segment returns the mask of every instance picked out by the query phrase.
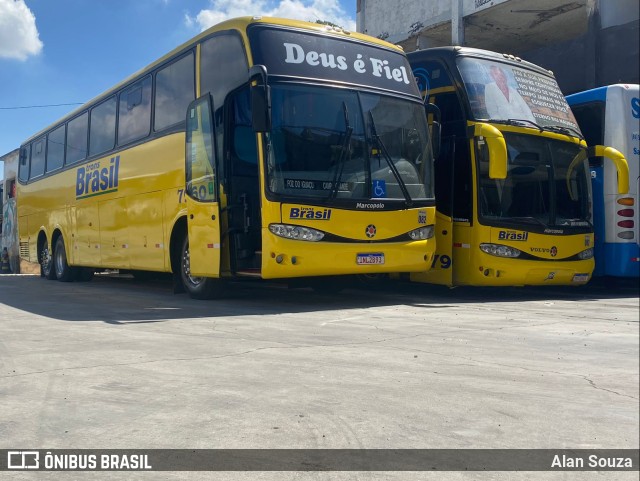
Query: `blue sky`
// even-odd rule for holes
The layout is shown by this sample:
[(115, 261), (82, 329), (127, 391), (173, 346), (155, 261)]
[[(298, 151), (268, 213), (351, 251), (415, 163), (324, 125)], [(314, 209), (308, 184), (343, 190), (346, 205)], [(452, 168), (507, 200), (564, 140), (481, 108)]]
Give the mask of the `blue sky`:
[(269, 15), (315, 21), (319, 17), (355, 31), (356, 0), (0, 0), (0, 156), (18, 148), (21, 142), (77, 107), (73, 105), (39, 108), (18, 108), (42, 105), (80, 103), (86, 102), (208, 27), (225, 19), (246, 15)]

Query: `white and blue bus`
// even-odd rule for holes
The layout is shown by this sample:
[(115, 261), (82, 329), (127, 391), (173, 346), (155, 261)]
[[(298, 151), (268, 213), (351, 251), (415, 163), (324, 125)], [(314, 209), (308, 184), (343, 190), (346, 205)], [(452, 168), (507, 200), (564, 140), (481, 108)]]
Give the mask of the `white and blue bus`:
[(567, 100), (589, 145), (604, 145), (611, 146), (620, 151), (627, 160), (629, 168), (629, 194), (620, 195), (616, 194), (616, 171), (614, 167), (600, 158), (591, 159), (591, 171), (593, 195), (593, 208), (595, 235), (595, 276), (640, 277), (640, 210), (638, 205), (640, 186), (639, 164), (640, 110), (639, 85), (617, 84), (586, 91), (567, 96)]

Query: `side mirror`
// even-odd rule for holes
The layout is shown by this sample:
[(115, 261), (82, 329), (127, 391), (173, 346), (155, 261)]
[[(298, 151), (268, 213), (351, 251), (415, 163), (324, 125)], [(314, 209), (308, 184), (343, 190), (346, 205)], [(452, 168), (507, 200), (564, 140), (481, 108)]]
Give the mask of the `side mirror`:
[(429, 115), (431, 115), (431, 137), (432, 147), (434, 159), (438, 158), (441, 148), (441, 111), (434, 103), (425, 104), (425, 109), (427, 116), (428, 121), (429, 119)]
[(500, 131), (491, 125), (483, 123), (476, 123), (473, 133), (476, 138), (477, 136), (479, 142), (485, 141), (489, 152), (489, 178), (494, 179), (505, 179), (507, 175), (507, 151), (505, 139)]
[(252, 128), (256, 132), (267, 132), (271, 130), (271, 105), (270, 86), (267, 85), (267, 68), (263, 65), (255, 65), (250, 69), (249, 76), (249, 80), (252, 84), (251, 91)]

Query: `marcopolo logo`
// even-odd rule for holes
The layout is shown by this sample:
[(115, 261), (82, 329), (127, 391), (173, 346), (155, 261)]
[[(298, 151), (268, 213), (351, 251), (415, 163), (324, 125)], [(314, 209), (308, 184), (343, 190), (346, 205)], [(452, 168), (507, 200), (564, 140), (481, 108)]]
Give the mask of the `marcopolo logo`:
[(356, 208), (359, 209), (383, 209), (385, 208), (385, 204), (380, 202), (378, 203), (367, 203), (357, 202), (356, 204)]
[(501, 230), (498, 234), (498, 240), (521, 241), (526, 241), (528, 238), (528, 232), (506, 231)]
[(81, 199), (118, 191), (119, 168), (120, 156), (116, 156), (107, 161), (98, 161), (90, 163), (77, 169), (76, 180), (76, 199)]
[(290, 212), (289, 219), (312, 220), (330, 220), (331, 214), (331, 209), (324, 208), (302, 207), (291, 207)]

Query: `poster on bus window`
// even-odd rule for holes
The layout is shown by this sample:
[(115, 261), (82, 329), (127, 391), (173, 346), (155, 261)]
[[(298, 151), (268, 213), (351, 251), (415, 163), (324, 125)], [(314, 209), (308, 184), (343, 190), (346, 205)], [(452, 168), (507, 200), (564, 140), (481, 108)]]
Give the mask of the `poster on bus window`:
[(466, 57), (459, 60), (459, 66), (468, 95), (474, 117), (478, 119), (506, 120), (510, 119), (527, 120), (543, 126), (556, 126), (578, 128), (574, 117), (555, 79), (531, 70), (493, 61)]

